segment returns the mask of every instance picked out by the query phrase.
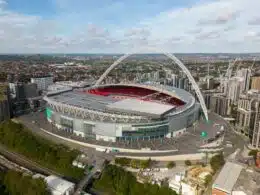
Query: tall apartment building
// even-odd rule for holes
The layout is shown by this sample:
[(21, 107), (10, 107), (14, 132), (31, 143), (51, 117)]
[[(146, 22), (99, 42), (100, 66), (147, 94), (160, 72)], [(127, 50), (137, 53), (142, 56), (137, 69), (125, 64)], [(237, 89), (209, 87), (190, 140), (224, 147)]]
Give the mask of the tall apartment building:
[(259, 122), (258, 120), (257, 125), (255, 125), (255, 128), (253, 132), (253, 136), (251, 144), (254, 148), (260, 149), (260, 120)]
[(224, 77), (219, 78), (221, 79), (220, 82), (220, 92), (224, 94), (225, 96), (227, 94), (228, 88), (228, 79)]
[(234, 77), (232, 78), (228, 81), (227, 98), (233, 102), (231, 103), (235, 103), (237, 102), (242, 91), (241, 87), (244, 80), (242, 79), (244, 78), (238, 77)]
[(177, 78), (178, 78), (176, 74), (172, 74), (171, 76), (172, 82), (172, 86), (175, 87), (177, 86)]
[(46, 76), (44, 77), (39, 77), (31, 78), (31, 83), (33, 83), (37, 84), (37, 86), (38, 90), (47, 91), (49, 85), (51, 85), (55, 82), (53, 82), (53, 77), (51, 76)]
[(244, 68), (240, 69), (237, 73), (237, 76), (243, 79), (241, 82), (241, 89), (243, 92), (247, 92), (249, 90), (250, 86), (250, 79), (252, 75), (251, 70), (246, 68)]
[(254, 110), (252, 112), (251, 116), (252, 120), (251, 124), (251, 128), (253, 128), (252, 142), (251, 143), (252, 146), (260, 149), (260, 100), (253, 100), (253, 104), (255, 105)]
[(252, 89), (260, 91), (260, 76), (254, 76), (256, 77), (252, 77), (251, 88)]
[(237, 116), (236, 121), (236, 129), (240, 132), (248, 136), (251, 141), (252, 146), (255, 147), (260, 147), (260, 140), (259, 136), (260, 132), (259, 130), (260, 114), (260, 100), (257, 95), (258, 94), (251, 94), (250, 96), (242, 97), (241, 98), (238, 102)]
[(226, 116), (227, 115), (229, 102), (227, 98), (223, 96), (219, 95), (213, 95), (210, 99), (209, 109), (213, 112), (214, 112), (222, 116)]
[[(236, 125), (236, 129), (240, 132), (252, 138), (252, 127), (251, 123), (252, 119), (251, 117), (252, 113), (252, 110), (254, 106), (252, 103), (250, 98), (246, 97), (247, 98), (241, 98), (238, 102), (237, 112)], [(251, 129), (250, 127), (251, 125)]]

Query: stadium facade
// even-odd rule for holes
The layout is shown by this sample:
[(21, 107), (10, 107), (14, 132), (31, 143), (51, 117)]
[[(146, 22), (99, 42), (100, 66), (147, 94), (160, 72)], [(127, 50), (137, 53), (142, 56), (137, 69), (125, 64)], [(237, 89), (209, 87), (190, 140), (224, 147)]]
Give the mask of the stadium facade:
[(186, 132), (187, 128), (193, 125), (198, 119), (200, 115), (200, 105), (191, 94), (184, 90), (168, 86), (164, 86), (147, 83), (145, 84), (120, 84), (96, 85), (81, 89), (53, 92), (44, 97), (47, 102), (46, 115), (49, 122), (55, 125), (58, 129), (70, 132), (83, 137), (91, 138), (98, 140), (113, 142), (125, 140), (133, 141), (136, 140), (148, 140), (166, 137), (170, 138), (179, 136)]

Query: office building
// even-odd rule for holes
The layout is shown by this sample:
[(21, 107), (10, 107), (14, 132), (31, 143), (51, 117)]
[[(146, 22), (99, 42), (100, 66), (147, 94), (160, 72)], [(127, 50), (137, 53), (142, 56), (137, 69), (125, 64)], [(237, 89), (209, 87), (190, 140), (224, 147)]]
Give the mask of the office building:
[(30, 107), (28, 100), (32, 98), (34, 98), (38, 96), (37, 85), (34, 83), (27, 83), (29, 84), (23, 83), (9, 83), (10, 93), (12, 105), (12, 115), (16, 116), (24, 113), (29, 111)]
[(252, 77), (251, 89), (260, 91), (260, 76), (254, 76), (256, 77)]
[(48, 76), (44, 77), (39, 77), (31, 78), (31, 83), (33, 83), (37, 84), (37, 86), (38, 90), (47, 91), (48, 87), (48, 86), (53, 84), (53, 77), (51, 76)]
[(37, 87), (38, 86), (34, 83), (27, 83), (29, 84), (23, 83), (9, 83), (9, 85), (11, 96), (12, 98), (17, 100), (18, 101), (38, 96)]

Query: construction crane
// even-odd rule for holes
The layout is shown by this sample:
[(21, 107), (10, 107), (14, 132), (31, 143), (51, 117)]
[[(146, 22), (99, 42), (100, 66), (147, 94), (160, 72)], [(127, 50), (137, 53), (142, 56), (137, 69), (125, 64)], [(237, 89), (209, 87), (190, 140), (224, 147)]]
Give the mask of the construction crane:
[(242, 65), (242, 61), (241, 59), (238, 65), (236, 71), (236, 75), (239, 70), (241, 65)]
[(254, 64), (255, 66), (256, 57), (254, 57), (253, 62), (250, 68), (251, 72), (253, 70)]
[(233, 62), (231, 61), (229, 62), (229, 66), (226, 73), (226, 77), (229, 79), (230, 79), (232, 75), (232, 71), (234, 66), (236, 63), (236, 62), (240, 60), (240, 58), (236, 58)]

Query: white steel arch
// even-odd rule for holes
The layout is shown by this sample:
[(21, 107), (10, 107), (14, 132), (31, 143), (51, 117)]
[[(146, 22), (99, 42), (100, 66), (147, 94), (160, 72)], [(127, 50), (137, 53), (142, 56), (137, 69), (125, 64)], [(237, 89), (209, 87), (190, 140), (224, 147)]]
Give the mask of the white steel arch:
[[(203, 96), (195, 80), (192, 76), (188, 69), (186, 67), (177, 57), (172, 54), (163, 52), (163, 54), (173, 60), (182, 70), (186, 75), (191, 83), (195, 91), (198, 98), (203, 112), (206, 120), (208, 121), (208, 113)], [(136, 54), (134, 53), (129, 53), (122, 56), (113, 63), (100, 77), (95, 84), (95, 86), (97, 86), (101, 84), (101, 83), (109, 73), (112, 69), (114, 69), (117, 65), (130, 56)]]

